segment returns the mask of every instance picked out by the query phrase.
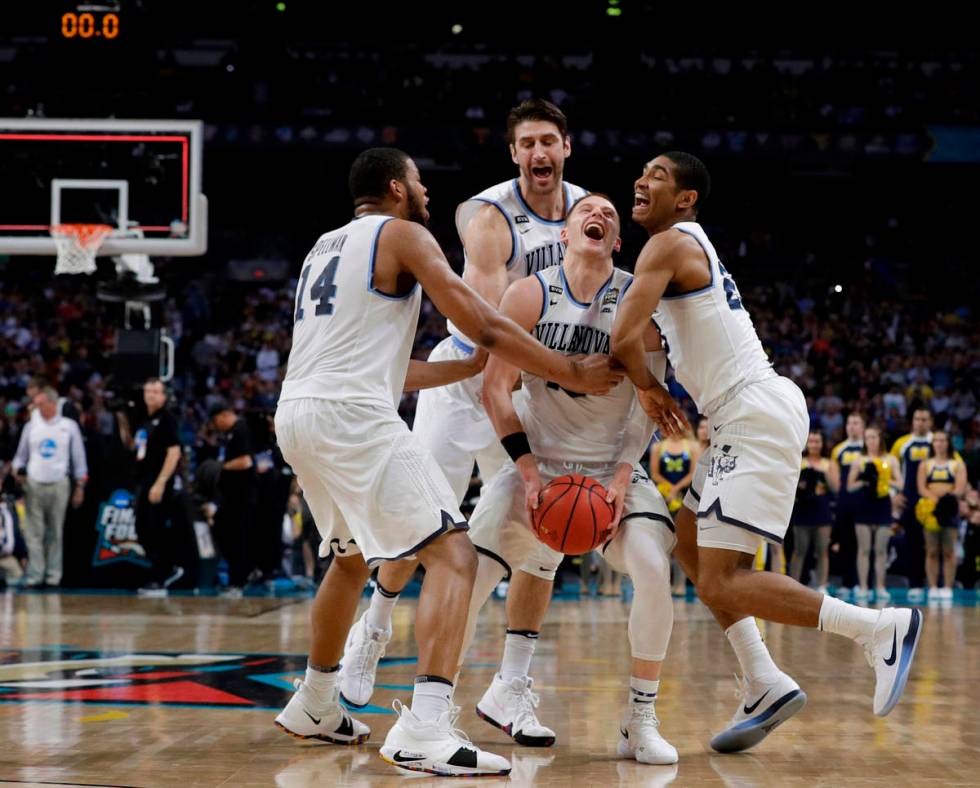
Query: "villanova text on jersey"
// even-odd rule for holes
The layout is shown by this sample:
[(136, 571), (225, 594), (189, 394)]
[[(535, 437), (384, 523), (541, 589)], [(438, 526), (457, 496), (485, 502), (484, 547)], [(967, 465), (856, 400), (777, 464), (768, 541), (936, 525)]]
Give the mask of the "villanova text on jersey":
[(525, 275), (530, 276), (537, 272), (559, 264), (563, 261), (565, 254), (565, 245), (560, 240), (547, 243), (525, 252), (525, 260), (526, 266)]
[(534, 329), (536, 339), (547, 348), (570, 355), (579, 354), (601, 354), (610, 355), (610, 335), (603, 330), (587, 325), (555, 322), (537, 323)]

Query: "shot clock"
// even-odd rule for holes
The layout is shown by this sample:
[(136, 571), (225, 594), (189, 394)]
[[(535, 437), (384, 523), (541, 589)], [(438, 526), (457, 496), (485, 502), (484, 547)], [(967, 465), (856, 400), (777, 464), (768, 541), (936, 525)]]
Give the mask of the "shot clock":
[(69, 4), (68, 9), (63, 12), (60, 18), (60, 34), (63, 40), (116, 40), (122, 31), (120, 17), (120, 5), (113, 3), (100, 4), (92, 3)]

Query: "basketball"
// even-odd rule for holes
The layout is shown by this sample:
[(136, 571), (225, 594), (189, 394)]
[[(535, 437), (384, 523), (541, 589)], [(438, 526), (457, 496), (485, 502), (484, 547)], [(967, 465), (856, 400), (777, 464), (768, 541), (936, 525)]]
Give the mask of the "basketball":
[(552, 548), (568, 555), (579, 555), (587, 553), (599, 546), (608, 538), (611, 523), (614, 516), (614, 509), (606, 500), (607, 490), (595, 479), (578, 474), (572, 474), (556, 478), (542, 489), (539, 506), (534, 515), (533, 530), (540, 541)]

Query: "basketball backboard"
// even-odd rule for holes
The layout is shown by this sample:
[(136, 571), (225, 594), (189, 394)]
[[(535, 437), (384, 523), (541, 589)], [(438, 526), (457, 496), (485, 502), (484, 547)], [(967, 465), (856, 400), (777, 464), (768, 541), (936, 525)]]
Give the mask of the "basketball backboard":
[(112, 225), (115, 229), (98, 250), (100, 255), (143, 254), (154, 256), (191, 256), (204, 254), (207, 247), (207, 200), (201, 192), (202, 166), (202, 122), (196, 121), (52, 119), (0, 119), (0, 170), (3, 174), (0, 196), (0, 254), (53, 255), (58, 251), (50, 227), (64, 223), (91, 223)]

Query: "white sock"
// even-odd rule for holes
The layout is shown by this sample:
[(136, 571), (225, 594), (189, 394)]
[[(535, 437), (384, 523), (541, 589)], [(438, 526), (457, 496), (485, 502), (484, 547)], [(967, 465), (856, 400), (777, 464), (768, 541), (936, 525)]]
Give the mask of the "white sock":
[(416, 677), (415, 682), (411, 710), (419, 720), (428, 721), (435, 721), (451, 707), (454, 687), (449, 681), (438, 677), (422, 675)]
[(320, 699), (326, 702), (335, 688), (338, 676), (339, 665), (327, 670), (319, 670), (308, 665), (305, 675), (304, 682)]
[(819, 630), (844, 636), (863, 644), (871, 640), (880, 611), (876, 609), (864, 608), (847, 603), (830, 596), (824, 596), (819, 615)]
[(780, 672), (764, 643), (754, 618), (746, 617), (731, 625), (725, 632), (739, 662), (745, 679), (752, 682), (757, 681), (769, 682), (775, 679)]
[(651, 704), (655, 702), (659, 688), (660, 681), (642, 679), (631, 675), (630, 680), (630, 701), (634, 704)]
[(538, 638), (538, 632), (527, 630), (512, 630), (508, 629), (506, 634), (504, 650), (500, 672), (501, 679), (506, 682), (510, 682), (515, 678), (527, 677)]
[(392, 593), (383, 588), (379, 583), (375, 588), (371, 598), (367, 614), (366, 623), (372, 627), (390, 632), (392, 612), (399, 597), (398, 593)]

